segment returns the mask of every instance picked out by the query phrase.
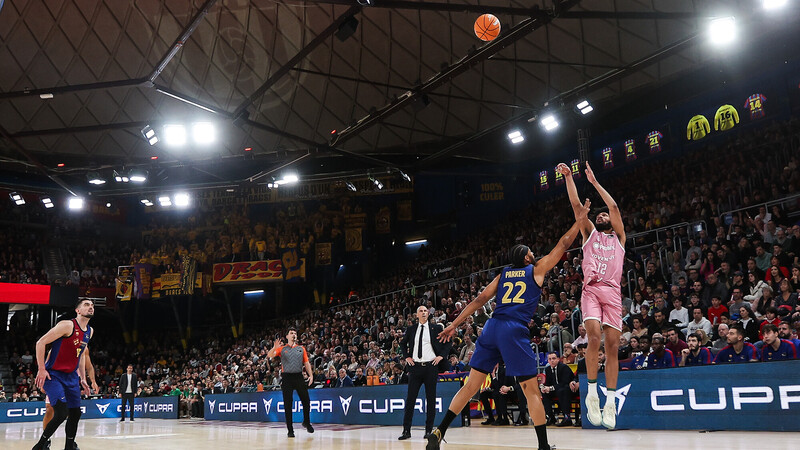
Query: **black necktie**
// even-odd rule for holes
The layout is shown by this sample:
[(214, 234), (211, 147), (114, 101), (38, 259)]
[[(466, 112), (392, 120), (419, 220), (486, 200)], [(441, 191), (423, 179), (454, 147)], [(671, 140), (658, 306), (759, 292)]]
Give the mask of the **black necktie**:
[(423, 324), (420, 324), (420, 330), (418, 346), (418, 350), (417, 355), (420, 360), (422, 359), (423, 351), (422, 342), (423, 344), (423, 334), (425, 329)]

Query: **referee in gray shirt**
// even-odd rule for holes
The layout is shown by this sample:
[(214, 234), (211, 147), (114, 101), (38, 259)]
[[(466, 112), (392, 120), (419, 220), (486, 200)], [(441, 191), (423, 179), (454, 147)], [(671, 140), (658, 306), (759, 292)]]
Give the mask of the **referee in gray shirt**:
[[(292, 420), (292, 409), (294, 391), (296, 391), (302, 403), (304, 419), (303, 425), (309, 433), (315, 432), (310, 422), (310, 401), (307, 386), (313, 383), (313, 371), (309, 361), (306, 349), (296, 343), (297, 333), (295, 328), (289, 327), (286, 337), (287, 345), (282, 345), (281, 339), (276, 339), (272, 348), (268, 354), (269, 359), (279, 356), (281, 360), (282, 380), (281, 385), (283, 397), (285, 419), (289, 438), (295, 438)], [(303, 377), (304, 367), (308, 375), (307, 385)]]

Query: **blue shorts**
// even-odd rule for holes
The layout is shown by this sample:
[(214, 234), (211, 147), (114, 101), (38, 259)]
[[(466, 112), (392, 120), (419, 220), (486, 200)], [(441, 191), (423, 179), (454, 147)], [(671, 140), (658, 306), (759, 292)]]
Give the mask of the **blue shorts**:
[(65, 402), (68, 408), (77, 408), (81, 406), (81, 390), (80, 379), (77, 371), (71, 373), (67, 373), (52, 369), (47, 371), (50, 376), (49, 380), (45, 379), (44, 390), (51, 405), (55, 406), (57, 402)]
[(474, 352), (469, 364), (473, 368), (485, 373), (490, 373), (498, 362), (503, 361), (506, 367), (506, 375), (511, 376), (534, 376), (538, 373), (537, 358), (530, 345), (530, 332), (526, 325), (520, 322), (492, 318), (487, 321), (481, 335), (476, 343)]

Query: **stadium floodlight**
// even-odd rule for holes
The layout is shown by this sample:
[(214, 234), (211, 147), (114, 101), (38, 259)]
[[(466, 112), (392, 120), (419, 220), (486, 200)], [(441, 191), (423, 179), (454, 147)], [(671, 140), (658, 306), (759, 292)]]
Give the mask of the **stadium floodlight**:
[(425, 244), (427, 243), (427, 239), (420, 239), (416, 240), (408, 241), (404, 244), (409, 245), (414, 245)]
[(139, 169), (132, 169), (129, 173), (129, 178), (131, 182), (142, 183), (147, 181), (148, 174), (147, 171)]
[(407, 182), (411, 182), (411, 176), (401, 170), (399, 171), (402, 178)]
[(550, 114), (541, 119), (540, 123), (544, 128), (548, 132), (553, 130), (559, 126), (559, 122), (556, 119), (554, 115)]
[(140, 204), (141, 202), (144, 206), (149, 207), (154, 205), (152, 201), (147, 198), (143, 198), (141, 199), (140, 200)]
[(709, 24), (708, 32), (710, 41), (715, 45), (726, 45), (732, 43), (736, 38), (737, 29), (736, 28), (735, 18), (731, 16), (727, 17), (723, 17), (712, 19)]
[(589, 100), (583, 100), (576, 105), (576, 108), (584, 115), (588, 114), (593, 111), (593, 108), (588, 101)]
[(80, 197), (71, 197), (68, 202), (68, 208), (71, 210), (79, 210), (83, 209), (84, 203), (84, 199)]
[(249, 290), (243, 291), (243, 294), (246, 295), (250, 295), (263, 294), (265, 290), (261, 289), (256, 289), (254, 290)]
[(172, 206), (172, 202), (170, 197), (165, 195), (166, 196), (160, 196), (158, 199), (159, 204), (163, 207), (167, 207)]
[(112, 203), (108, 202), (107, 202), (105, 206), (107, 207), (105, 208), (110, 208), (112, 207)]
[(106, 183), (106, 180), (100, 176), (98, 172), (94, 171), (87, 173), (87, 177), (88, 183), (92, 184), (93, 185), (102, 185)]
[(45, 208), (48, 209), (52, 208), (55, 206), (51, 198), (49, 197), (42, 197), (41, 200), (42, 203)]
[(522, 142), (525, 140), (522, 134), (519, 130), (515, 130), (513, 131), (507, 135), (510, 140), (513, 144), (517, 144)]
[(190, 202), (190, 197), (188, 193), (177, 193), (176, 195), (175, 193), (173, 200), (174, 200), (174, 204), (178, 207), (188, 207)]
[(210, 122), (197, 122), (192, 125), (192, 131), (193, 139), (196, 144), (203, 145), (207, 145), (213, 143), (216, 139), (216, 132), (214, 124)]
[(377, 188), (378, 190), (382, 190), (384, 186), (382, 182), (378, 179), (370, 176), (369, 178)]
[(281, 179), (277, 180), (273, 183), (274, 185), (279, 186), (286, 184), (298, 183), (299, 179), (298, 175), (290, 173), (289, 174), (285, 174)]
[(764, 9), (768, 10), (772, 10), (779, 9), (785, 6), (789, 2), (786, 0), (763, 0), (762, 2)]
[(348, 181), (345, 183), (349, 191), (356, 192), (357, 190), (356, 186), (352, 183), (352, 182)]
[(149, 125), (146, 125), (141, 131), (142, 134), (151, 146), (156, 144), (159, 140), (155, 130)]
[(13, 192), (9, 194), (9, 195), (12, 201), (18, 206), (24, 205), (26, 203), (24, 199), (20, 194), (16, 192)]
[(115, 170), (114, 169), (113, 174), (114, 180), (119, 183), (126, 183), (130, 181), (128, 176)]
[(164, 126), (163, 130), (164, 132), (164, 138), (166, 145), (174, 147), (182, 146), (186, 144), (187, 139), (185, 126), (180, 124), (169, 124)]

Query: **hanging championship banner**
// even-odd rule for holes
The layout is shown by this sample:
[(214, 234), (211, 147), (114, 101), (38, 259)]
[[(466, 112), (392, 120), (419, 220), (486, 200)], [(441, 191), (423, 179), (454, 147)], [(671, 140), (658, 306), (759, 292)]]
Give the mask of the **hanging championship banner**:
[(152, 277), (153, 265), (141, 263), (134, 264), (134, 287), (135, 297), (138, 299), (150, 299), (152, 294)]
[(346, 228), (345, 231), (346, 251), (351, 252), (362, 251), (362, 228)]
[(280, 260), (268, 260), (264, 261), (251, 261), (231, 263), (221, 263), (213, 265), (213, 270), (212, 281), (214, 284), (223, 283), (235, 283), (260, 281), (258, 282), (280, 281), (283, 275), (283, 267)]
[(189, 255), (183, 255), (181, 259), (181, 266), (182, 266), (180, 282), (180, 295), (193, 295), (196, 281), (196, 273), (197, 261)]
[(332, 243), (316, 243), (316, 265), (327, 265), (331, 264)]

